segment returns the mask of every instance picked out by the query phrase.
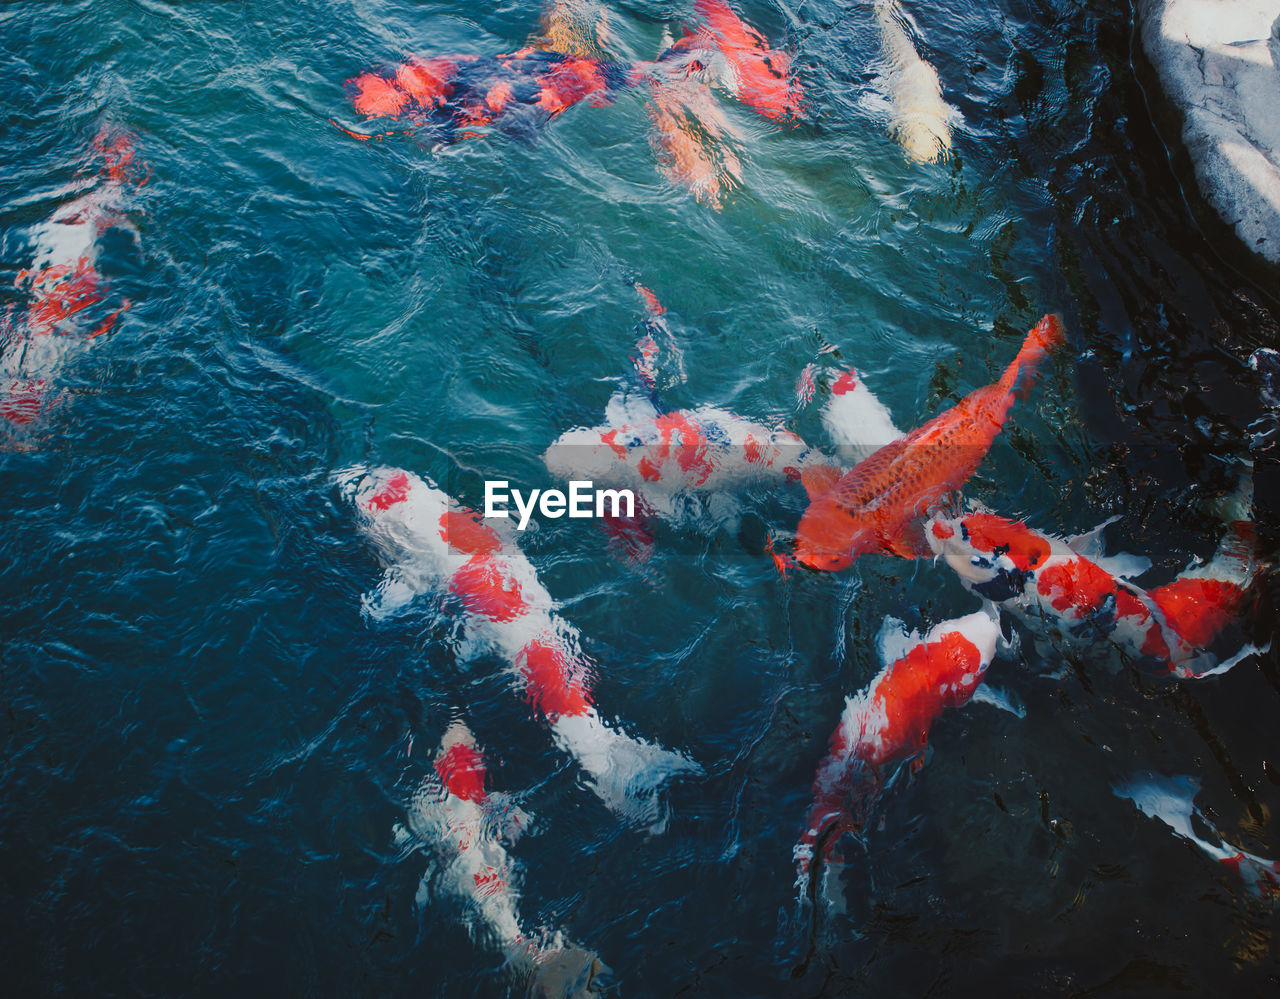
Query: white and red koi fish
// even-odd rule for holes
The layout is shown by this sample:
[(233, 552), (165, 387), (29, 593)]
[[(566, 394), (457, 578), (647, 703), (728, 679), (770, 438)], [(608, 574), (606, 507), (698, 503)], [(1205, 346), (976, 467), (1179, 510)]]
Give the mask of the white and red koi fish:
[(905, 436), (884, 445), (842, 477), (835, 468), (816, 468), (806, 472), (803, 479), (812, 499), (798, 526), (796, 556), (809, 567), (833, 571), (846, 568), (861, 554), (884, 550), (907, 558), (928, 554), (918, 521), (948, 494), (960, 488), (978, 467), (1002, 429), (1020, 384), (1032, 377), (1039, 361), (1065, 337), (1059, 318), (1049, 314), (1030, 331), (1021, 350), (996, 383), (971, 392), (955, 406)]
[(753, 421), (719, 407), (707, 406), (661, 413), (647, 395), (623, 390), (608, 401), (602, 426), (572, 429), (561, 435), (543, 456), (551, 473), (564, 479), (583, 479), (636, 490), (661, 517), (679, 517), (684, 496), (700, 493), (708, 495), (742, 489), (753, 482), (780, 482), (797, 479), (808, 462), (823, 459), (793, 432)]
[(1280, 897), (1280, 863), (1232, 847), (1219, 836), (1216, 843), (1198, 835), (1193, 824), (1193, 818), (1198, 818), (1205, 828), (1212, 830), (1212, 826), (1193, 801), (1199, 790), (1199, 782), (1189, 775), (1168, 777), (1155, 774), (1146, 774), (1114, 786), (1113, 791), (1117, 796), (1131, 801), (1144, 814), (1169, 826), (1176, 835), (1190, 842), (1219, 864), (1234, 871), (1244, 882), (1251, 894), (1272, 899)]
[(383, 617), (422, 593), (446, 591), (462, 602), (469, 637), (491, 647), (509, 663), (534, 711), (547, 720), (557, 743), (589, 774), (592, 790), (610, 810), (628, 822), (661, 832), (666, 820), (657, 790), (669, 777), (702, 772), (694, 761), (605, 724), (593, 706), (589, 682), (592, 665), (580, 650), (577, 630), (554, 613), (554, 601), (538, 579), (535, 569), (515, 543), (484, 523), (476, 512), (458, 504), (430, 482), (403, 470), (383, 468), (349, 470), (338, 477), (342, 492), (355, 507), (365, 531), (390, 567), (375, 597), (365, 599), (370, 616)]
[(101, 236), (107, 229), (125, 224), (122, 214), (131, 191), (145, 182), (143, 166), (136, 161), (132, 137), (125, 133), (103, 132), (93, 142), (94, 153), (103, 161), (102, 171), (86, 192), (57, 210), (35, 233), (32, 265), (18, 273), (16, 284), (31, 297), (25, 311), (15, 318), (11, 313), (4, 317), (0, 331), (0, 414), (13, 430), (31, 424), (47, 408), (49, 393), (60, 370), (74, 353), (111, 329), (128, 304), (127, 300), (105, 316), (93, 308), (106, 298), (106, 283), (95, 267)]
[(425, 906), (433, 893), (463, 900), (468, 908), (468, 928), (476, 942), (497, 946), (532, 996), (542, 999), (580, 999), (597, 994), (596, 979), (603, 967), (596, 955), (566, 942), (561, 933), (530, 935), (521, 928), (516, 883), (518, 872), (502, 841), (513, 841), (528, 820), (502, 796), (486, 792), (486, 764), (468, 727), (457, 721), (446, 731), (434, 764), (435, 775), (423, 781), (412, 796), (404, 825), (396, 825), (395, 840), (403, 850), (427, 850), (433, 862), (419, 889), (418, 903)]
[(1207, 651), (1228, 625), (1240, 619), (1248, 607), (1250, 586), (1261, 568), (1253, 554), (1251, 525), (1244, 521), (1230, 523), (1216, 557), (1207, 564), (1190, 568), (1167, 585), (1145, 590), (1123, 577), (1140, 575), (1151, 566), (1148, 560), (1124, 555), (1108, 559), (1101, 557), (1097, 531), (1066, 542), (1033, 530), (1023, 523), (985, 512), (973, 512), (959, 517), (935, 516), (926, 524), (925, 535), (934, 553), (942, 557), (972, 592), (1006, 607), (1031, 627), (1048, 629), (1079, 646), (1114, 648), (1132, 657), (1151, 657), (1166, 663), (1170, 671), (1181, 678), (1195, 678), (1222, 673), (1258, 650), (1253, 644), (1223, 663)]
[(917, 757), (924, 751), (930, 726), (949, 708), (960, 708), (974, 697), (995, 654), (1001, 635), (995, 612), (981, 611), (934, 626), (923, 638), (912, 634), (892, 655), (893, 659), (862, 693), (848, 698), (839, 724), (831, 737), (828, 754), (818, 767), (813, 788), (814, 800), (806, 817), (804, 831), (793, 852), (797, 873), (797, 886), (802, 897), (809, 893), (810, 874), (816, 857), (829, 860), (839, 839), (846, 833), (860, 833), (889, 778), (889, 767)]

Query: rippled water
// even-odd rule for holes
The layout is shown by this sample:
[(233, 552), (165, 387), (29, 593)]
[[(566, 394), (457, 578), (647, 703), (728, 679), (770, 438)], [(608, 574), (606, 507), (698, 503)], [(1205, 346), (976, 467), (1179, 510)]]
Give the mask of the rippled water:
[[(595, 525), (560, 523), (524, 545), (597, 664), (601, 711), (702, 762), (708, 775), (672, 786), (668, 830), (652, 838), (620, 826), (583, 787), (492, 658), (460, 659), (434, 602), (378, 625), (360, 614), (381, 570), (332, 485), (333, 470), (359, 463), (393, 464), (451, 482), (475, 505), (483, 477), (535, 480), (543, 449), (569, 426), (595, 423), (635, 352), (638, 278), (660, 295), (689, 372), (671, 405), (717, 404), (757, 419), (792, 417), (796, 374), (827, 344), (858, 366), (903, 427), (915, 426), (998, 374), (1041, 313), (1061, 311), (1070, 336), (965, 493), (1062, 535), (1121, 513), (1120, 539), (1171, 575), (1217, 541), (1203, 498), (1232, 489), (1262, 404), (1244, 358), (1280, 337), (1272, 282), (1199, 207), (1184, 159), (1157, 137), (1126, 4), (908, 5), (961, 123), (949, 164), (910, 164), (867, 101), (878, 43), (869, 5), (744, 3), (743, 16), (794, 52), (810, 113), (792, 129), (723, 98), (743, 176), (717, 211), (668, 181), (654, 165), (643, 94), (627, 89), (610, 108), (572, 107), (531, 140), (496, 137), (439, 150), (412, 134), (359, 143), (330, 122), (356, 123), (342, 81), (414, 53), (511, 51), (537, 29), (537, 3), (176, 4), (101, 0), (63, 4), (9, 3), (1, 13), (0, 301), (21, 310), (33, 230), (67, 199), (104, 124), (131, 131), (151, 174), (99, 248), (98, 269), (130, 309), (59, 372), (57, 405), (1, 461), (0, 855), (4, 974), (23, 993), (504, 995), (502, 957), (469, 940), (457, 901), (415, 906), (424, 859), (395, 848), (391, 833), (450, 720), (464, 715), (491, 758), (491, 780), (538, 819), (511, 853), (525, 869), (522, 908), (529, 925), (557, 926), (604, 957), (619, 994), (748, 996), (1205, 991), (1276, 984), (1275, 909), (1110, 789), (1137, 769), (1198, 775), (1206, 814), (1244, 850), (1276, 855), (1278, 654), (1191, 687), (1041, 655), (1030, 640), (989, 674), (1026, 704), (1025, 719), (975, 704), (938, 722), (927, 767), (889, 794), (846, 879), (847, 914), (797, 911), (791, 859), (816, 766), (843, 701), (878, 671), (872, 640), (886, 613), (923, 627), (973, 607), (954, 579), (927, 563), (868, 557), (842, 575), (779, 577), (743, 538), (663, 543), (641, 568), (614, 559)], [(652, 58), (692, 4), (611, 4), (617, 46), (629, 58)], [(1274, 591), (1265, 591), (1254, 638), (1274, 632)], [(1259, 496), (1264, 534), (1275, 532), (1273, 497)], [(802, 413), (793, 428), (819, 439), (816, 416)]]

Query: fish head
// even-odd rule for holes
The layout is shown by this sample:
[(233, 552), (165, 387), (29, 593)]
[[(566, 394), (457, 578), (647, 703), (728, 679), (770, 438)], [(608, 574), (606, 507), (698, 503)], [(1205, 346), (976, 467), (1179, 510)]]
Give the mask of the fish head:
[(356, 509), (366, 533), (396, 557), (409, 553), (429, 554), (434, 557), (448, 550), (450, 542), (447, 529), (451, 505), (447, 496), (431, 482), (403, 469), (381, 466), (372, 468), (358, 467), (339, 472), (336, 479), (341, 496)]
[(968, 589), (997, 603), (1020, 597), (1039, 569), (1048, 559), (1052, 550), (1049, 541), (1022, 523), (984, 512), (976, 512), (959, 517), (934, 516), (925, 524), (925, 536), (930, 548), (954, 570)]
[(829, 493), (815, 497), (802, 516), (797, 529), (795, 554), (798, 560), (811, 568), (827, 571), (839, 571), (851, 566), (858, 555), (867, 550), (864, 541), (867, 532), (857, 519), (839, 504), (833, 495)]

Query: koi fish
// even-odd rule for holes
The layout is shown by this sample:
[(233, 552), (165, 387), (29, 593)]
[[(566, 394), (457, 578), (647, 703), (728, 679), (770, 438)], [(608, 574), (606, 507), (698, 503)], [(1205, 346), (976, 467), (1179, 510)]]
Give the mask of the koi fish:
[(847, 832), (860, 834), (889, 779), (888, 768), (908, 760), (920, 760), (932, 724), (948, 708), (960, 708), (974, 697), (995, 654), (1001, 633), (995, 612), (981, 611), (936, 625), (922, 638), (916, 633), (899, 640), (895, 652), (884, 636), (893, 629), (889, 621), (882, 633), (886, 661), (892, 659), (865, 691), (847, 698), (840, 722), (831, 737), (828, 754), (818, 767), (813, 787), (814, 800), (806, 816), (804, 831), (792, 854), (797, 870), (797, 887), (802, 898), (808, 894), (815, 856), (829, 860), (839, 839)]
[(930, 162), (946, 159), (950, 153), (952, 126), (959, 118), (959, 112), (943, 100), (937, 70), (919, 55), (903, 25), (908, 16), (897, 0), (877, 0), (874, 12), (880, 32), (882, 58), (887, 70), (878, 80), (890, 115), (889, 133), (901, 146), (909, 158), (917, 162)]
[(854, 466), (888, 444), (903, 437), (902, 431), (897, 428), (887, 407), (871, 392), (860, 372), (852, 368), (841, 371), (831, 380), (829, 396), (821, 414), (821, 421), (841, 461)]
[(1257, 897), (1275, 898), (1280, 895), (1280, 863), (1232, 847), (1214, 832), (1216, 843), (1198, 835), (1192, 821), (1196, 818), (1207, 830), (1213, 828), (1203, 813), (1195, 806), (1194, 799), (1200, 788), (1199, 781), (1190, 775), (1168, 777), (1148, 773), (1113, 786), (1113, 794), (1131, 801), (1142, 813), (1167, 825), (1178, 836), (1192, 843), (1212, 859), (1241, 877), (1250, 893)]
[(62, 206), (35, 232), (32, 266), (19, 272), (15, 283), (31, 297), (24, 313), (15, 321), (10, 312), (0, 324), (0, 416), (14, 429), (33, 423), (44, 409), (53, 380), (74, 353), (111, 329), (129, 302), (93, 322), (86, 322), (92, 309), (106, 298), (106, 283), (95, 267), (101, 236), (108, 229), (126, 224), (122, 216), (130, 191), (145, 182), (141, 166), (136, 163), (132, 137), (125, 133), (112, 134), (105, 130), (94, 139), (93, 150), (104, 161), (100, 174), (82, 195)]
[[(406, 120), (415, 128), (426, 130), (439, 142), (447, 143), (484, 134), (478, 130), (498, 123), (512, 129), (540, 125), (587, 98), (598, 107), (612, 102), (616, 90), (633, 82), (631, 68), (595, 57), (527, 48), (499, 56), (452, 55), (408, 60), (388, 75), (368, 71), (346, 82), (355, 111), (368, 119)], [(350, 132), (361, 139), (371, 136)]]
[(812, 500), (798, 526), (796, 557), (810, 567), (828, 570), (846, 569), (860, 554), (882, 550), (908, 558), (928, 553), (917, 520), (946, 495), (960, 488), (977, 468), (1003, 427), (1020, 382), (1029, 383), (1042, 357), (1063, 339), (1064, 333), (1059, 317), (1048, 315), (1030, 331), (1021, 350), (996, 383), (971, 392), (954, 407), (901, 438), (884, 445), (841, 477), (835, 468), (814, 468), (803, 479)]
[(545, 451), (544, 462), (553, 475), (565, 479), (585, 479), (615, 487), (632, 488), (664, 517), (679, 517), (684, 496), (741, 490), (752, 483), (797, 480), (808, 462), (822, 457), (811, 451), (800, 437), (789, 431), (754, 421), (713, 405), (662, 413), (647, 395), (622, 389), (607, 403), (603, 425), (566, 431)]
[(697, 200), (716, 210), (722, 208), (722, 191), (741, 180), (741, 162), (725, 138), (734, 134), (731, 123), (714, 101), (709, 87), (691, 74), (683, 79), (652, 78), (650, 85), (650, 100), (647, 107), (651, 123), (650, 142), (660, 170), (672, 182), (689, 190)]
[(491, 647), (509, 663), (535, 713), (545, 718), (559, 747), (573, 757), (588, 775), (591, 789), (610, 810), (628, 822), (659, 833), (667, 821), (657, 793), (670, 776), (701, 773), (701, 767), (684, 756), (632, 736), (602, 721), (593, 704), (589, 681), (593, 666), (580, 649), (577, 630), (554, 613), (554, 602), (520, 548), (484, 522), (476, 512), (458, 504), (430, 482), (403, 470), (383, 468), (349, 470), (338, 475), (339, 490), (357, 511), (362, 527), (390, 568), (375, 594), (364, 601), (367, 613), (375, 619), (385, 618), (424, 592), (446, 591), (461, 601), (470, 638)]
[(445, 732), (434, 765), (434, 774), (422, 782), (412, 796), (404, 823), (396, 826), (393, 839), (402, 850), (430, 850), (434, 867), (421, 880), (417, 901), (424, 908), (433, 893), (463, 900), (468, 906), (468, 928), (474, 937), (496, 945), (528, 988), (528, 994), (544, 999), (581, 999), (598, 994), (596, 978), (604, 968), (595, 954), (566, 942), (561, 933), (530, 935), (521, 928), (516, 883), (518, 871), (503, 845), (503, 835), (513, 842), (529, 819), (502, 796), (486, 791), (486, 765), (469, 728), (457, 721)]
[(1008, 609), (1033, 628), (1046, 628), (1078, 646), (1089, 648), (1107, 645), (1135, 658), (1150, 657), (1166, 663), (1170, 672), (1183, 679), (1220, 674), (1260, 649), (1248, 644), (1239, 654), (1221, 663), (1206, 651), (1229, 624), (1240, 619), (1247, 607), (1250, 586), (1261, 568), (1253, 553), (1251, 524), (1238, 520), (1229, 525), (1215, 558), (1205, 565), (1190, 567), (1170, 583), (1147, 591), (1124, 577), (1137, 577), (1150, 568), (1150, 560), (1128, 555), (1103, 558), (1099, 529), (1066, 542), (1033, 530), (1024, 523), (979, 510), (959, 517), (935, 516), (926, 524), (925, 536), (933, 552), (951, 566), (967, 589)]
[(632, 358), (638, 377), (647, 390), (651, 392), (685, 382), (687, 377), (684, 369), (683, 354), (665, 319), (665, 308), (652, 290), (633, 280), (632, 285), (639, 295), (644, 305), (646, 314), (641, 323), (641, 334), (636, 345), (638, 355)]
[(734, 95), (764, 116), (774, 119), (786, 119), (800, 116), (803, 110), (803, 89), (792, 73), (790, 53), (771, 48), (761, 33), (745, 22), (722, 0), (696, 0), (694, 7), (706, 22), (698, 34), (710, 39), (728, 61)]

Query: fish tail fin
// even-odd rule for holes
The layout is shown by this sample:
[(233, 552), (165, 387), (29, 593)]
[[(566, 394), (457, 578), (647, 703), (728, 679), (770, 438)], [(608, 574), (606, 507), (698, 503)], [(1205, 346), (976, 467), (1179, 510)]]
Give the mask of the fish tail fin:
[(557, 739), (589, 775), (592, 790), (608, 809), (631, 826), (656, 834), (665, 830), (668, 818), (667, 810), (660, 794), (663, 785), (670, 779), (684, 775), (699, 775), (704, 771), (699, 764), (684, 755), (605, 725), (593, 711), (585, 714), (557, 718), (553, 726)]
[(528, 995), (536, 999), (581, 999), (598, 994), (600, 990), (598, 978), (610, 972), (596, 953), (570, 944), (542, 951), (535, 958), (530, 978)]
[(1035, 376), (1036, 368), (1046, 355), (1065, 340), (1065, 330), (1059, 316), (1048, 313), (1028, 333), (1023, 345), (1014, 359), (1007, 367), (1000, 381), (1000, 387), (1006, 393), (1010, 393), (1021, 387), (1024, 392), (1028, 390)]

